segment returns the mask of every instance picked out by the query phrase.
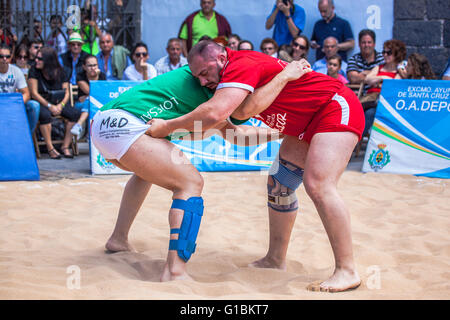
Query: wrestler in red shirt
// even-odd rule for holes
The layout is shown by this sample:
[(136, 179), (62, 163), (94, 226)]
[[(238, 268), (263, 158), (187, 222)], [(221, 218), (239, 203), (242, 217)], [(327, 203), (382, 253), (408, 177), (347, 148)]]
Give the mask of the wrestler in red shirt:
[[(350, 131), (356, 133), (360, 139), (364, 126), (364, 116), (361, 105), (355, 94), (338, 80), (313, 71), (294, 81), (289, 82), (268, 108), (261, 112), (256, 118), (260, 119), (270, 127), (276, 129), (287, 135), (295, 136), (310, 142), (313, 135), (318, 132)], [(227, 88), (241, 88), (251, 92), (267, 83), (287, 65), (288, 63), (254, 51), (234, 51), (227, 48), (228, 61), (221, 72), (221, 80), (216, 89)]]
[[(273, 128), (277, 128), (285, 134), (279, 153), (269, 174), (267, 184), (270, 228), (269, 246), (266, 256), (252, 263), (253, 267), (287, 269), (286, 255), (298, 208), (298, 203), (295, 191), (302, 182), (308, 195), (314, 203), (328, 236), (335, 259), (335, 268), (333, 274), (323, 282), (309, 284), (308, 289), (315, 291), (337, 292), (357, 288), (361, 282), (354, 263), (351, 231), (350, 214), (343, 200), (337, 191), (337, 184), (347, 166), (353, 150), (360, 137), (364, 127), (364, 117), (362, 107), (355, 94), (333, 78), (313, 72), (303, 75), (300, 79), (287, 83), (277, 83), (275, 75), (281, 71), (285, 64), (281, 61), (256, 52), (234, 52), (223, 48), (212, 41), (201, 41), (189, 52), (188, 61), (193, 75), (198, 78), (202, 86), (217, 90), (212, 98), (187, 115), (167, 121), (159, 119), (152, 120), (148, 133), (154, 137), (164, 137), (176, 129), (194, 130), (199, 121), (202, 125), (202, 130), (212, 128), (226, 118), (245, 119), (256, 115)], [(254, 88), (260, 89), (253, 93)]]

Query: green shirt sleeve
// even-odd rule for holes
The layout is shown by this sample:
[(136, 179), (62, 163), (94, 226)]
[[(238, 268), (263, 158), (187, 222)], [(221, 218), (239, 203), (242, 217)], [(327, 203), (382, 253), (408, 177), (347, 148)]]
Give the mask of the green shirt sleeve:
[(187, 28), (186, 22), (183, 26), (181, 31), (180, 34), (179, 38), (187, 40), (188, 39)]

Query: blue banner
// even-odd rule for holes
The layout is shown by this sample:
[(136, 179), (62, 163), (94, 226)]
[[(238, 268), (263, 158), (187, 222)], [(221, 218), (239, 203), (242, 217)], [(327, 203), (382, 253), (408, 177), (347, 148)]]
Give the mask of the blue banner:
[(40, 176), (34, 148), (22, 95), (19, 93), (1, 93), (0, 98), (0, 181), (23, 180), (40, 180)]
[[(177, 140), (172, 142), (178, 146), (184, 153), (195, 167), (200, 171), (238, 171), (267, 170), (271, 165), (273, 160), (278, 153), (281, 141), (277, 141), (266, 143), (261, 143), (257, 145), (248, 147), (239, 146), (232, 144), (218, 135), (214, 135), (204, 140), (188, 140), (183, 141)], [(90, 81), (91, 90), (89, 119), (92, 120), (96, 112), (105, 104), (131, 88), (141, 83), (132, 81)], [(115, 174), (128, 173), (107, 162), (91, 142), (90, 147), (90, 154), (91, 172), (94, 174)], [(246, 125), (259, 126), (265, 126), (260, 120), (252, 119), (246, 123)]]
[(373, 171), (411, 174), (431, 177), (450, 178), (450, 82), (434, 80), (384, 80), (374, 122), (365, 157), (363, 168), (364, 172)]

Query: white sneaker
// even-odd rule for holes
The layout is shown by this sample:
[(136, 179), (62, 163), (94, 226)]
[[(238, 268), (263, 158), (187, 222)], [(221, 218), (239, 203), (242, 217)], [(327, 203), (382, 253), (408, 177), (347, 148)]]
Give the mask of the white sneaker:
[(80, 124), (76, 123), (72, 128), (70, 132), (74, 135), (78, 137), (78, 135), (79, 137), (82, 131), (82, 128)]

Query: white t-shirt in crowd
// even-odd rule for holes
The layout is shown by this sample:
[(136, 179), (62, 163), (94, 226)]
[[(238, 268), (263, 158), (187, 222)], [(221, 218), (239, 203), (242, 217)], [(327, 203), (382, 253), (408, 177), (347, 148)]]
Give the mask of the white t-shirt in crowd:
[(180, 56), (180, 60), (178, 64), (173, 66), (170, 62), (169, 56), (167, 55), (158, 60), (155, 64), (156, 69), (158, 73), (158, 75), (166, 73), (179, 68), (189, 63), (188, 62), (187, 60), (184, 56)]
[[(125, 69), (124, 73), (123, 80), (142, 81), (144, 80), (143, 75), (136, 70), (135, 65), (136, 64), (132, 64)], [(151, 79), (157, 76), (157, 72), (155, 68), (152, 64), (148, 64), (148, 75), (149, 79)]]
[(7, 73), (0, 73), (0, 93), (13, 93), (17, 91), (15, 90), (20, 90), (26, 88), (27, 84), (23, 72), (19, 68), (13, 65), (9, 65)]

